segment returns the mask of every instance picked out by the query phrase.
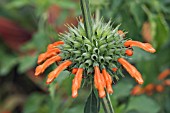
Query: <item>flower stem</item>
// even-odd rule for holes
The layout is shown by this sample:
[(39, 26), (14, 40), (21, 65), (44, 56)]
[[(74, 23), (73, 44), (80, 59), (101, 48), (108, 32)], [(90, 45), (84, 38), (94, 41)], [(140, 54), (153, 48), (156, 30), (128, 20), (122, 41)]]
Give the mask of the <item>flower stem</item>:
[(83, 16), (85, 27), (86, 34), (87, 38), (91, 40), (92, 42), (92, 23), (90, 11), (89, 6), (89, 0), (80, 0), (80, 4)]
[(100, 16), (100, 10), (101, 9), (97, 8), (95, 14), (96, 18), (96, 22), (99, 22)]
[(106, 97), (102, 98), (101, 102), (102, 100), (102, 105), (104, 109), (105, 113), (114, 113), (114, 108), (113, 110), (112, 104), (110, 100), (110, 97), (107, 92)]

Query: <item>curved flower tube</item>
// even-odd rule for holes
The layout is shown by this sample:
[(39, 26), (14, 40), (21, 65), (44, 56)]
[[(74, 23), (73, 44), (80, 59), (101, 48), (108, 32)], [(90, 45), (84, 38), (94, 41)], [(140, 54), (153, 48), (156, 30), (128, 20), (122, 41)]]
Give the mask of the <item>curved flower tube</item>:
[(94, 69), (95, 70), (94, 81), (96, 88), (97, 89), (98, 89), (100, 99), (101, 98), (102, 98), (106, 96), (106, 94), (104, 90), (103, 81), (101, 76), (100, 71), (98, 66), (95, 66)]
[(52, 43), (54, 44), (49, 44), (47, 48), (47, 51), (56, 47), (65, 43), (62, 41), (58, 41), (56, 42)]
[(39, 55), (37, 63), (39, 64), (46, 60), (46, 59), (56, 55), (56, 54), (60, 53), (60, 49), (56, 48), (54, 48), (46, 52)]
[(62, 64), (61, 64), (53, 71), (49, 73), (48, 78), (46, 82), (48, 84), (50, 84), (57, 76), (58, 78), (58, 76), (60, 73), (62, 71), (72, 64), (73, 63), (69, 60), (64, 61)]
[(52, 64), (57, 61), (60, 61), (62, 58), (59, 56), (54, 56), (52, 57), (44, 62), (44, 63), (38, 66), (37, 67), (35, 72), (35, 76), (37, 76), (44, 72), (46, 68), (50, 66)]
[(72, 97), (75, 98), (78, 96), (78, 90), (81, 86), (82, 76), (83, 72), (83, 68), (78, 68), (77, 72), (72, 82)]
[(104, 77), (106, 84), (106, 88), (108, 93), (111, 94), (113, 93), (112, 84), (112, 79), (110, 75), (106, 72), (106, 69), (102, 69), (102, 73)]
[(125, 49), (125, 54), (128, 56), (132, 56), (133, 55), (133, 51), (131, 49), (127, 49), (126, 51)]
[(78, 68), (73, 68), (72, 70), (72, 74), (76, 74), (78, 70)]
[(143, 80), (141, 75), (137, 70), (137, 69), (124, 59), (123, 58), (119, 58), (118, 61), (121, 65), (122, 63), (122, 65), (128, 72), (132, 77), (136, 79), (136, 80), (139, 84), (143, 84), (144, 81)]
[(137, 41), (136, 41), (129, 40), (125, 42), (124, 45), (126, 47), (130, 47), (128, 46), (132, 47), (135, 46), (143, 49), (148, 52), (153, 53), (157, 51), (152, 47), (152, 45), (148, 43), (144, 43)]

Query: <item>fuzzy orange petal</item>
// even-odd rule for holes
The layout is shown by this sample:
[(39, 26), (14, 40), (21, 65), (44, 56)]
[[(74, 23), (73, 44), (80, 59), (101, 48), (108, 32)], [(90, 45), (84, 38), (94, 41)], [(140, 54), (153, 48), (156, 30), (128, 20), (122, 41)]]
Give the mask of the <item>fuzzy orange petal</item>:
[(83, 69), (82, 68), (78, 68), (78, 70), (72, 82), (72, 97), (75, 98), (78, 96), (78, 90), (81, 86), (82, 77), (83, 71)]
[(74, 79), (72, 81), (72, 98), (76, 98), (78, 95), (78, 80)]
[(47, 48), (47, 50), (49, 50), (55, 48), (56, 46), (64, 44), (64, 42), (62, 41), (59, 41), (55, 42), (53, 44), (49, 44)]
[(37, 63), (39, 64), (44, 61), (48, 58), (49, 58), (57, 54), (58, 53), (60, 53), (60, 50), (57, 48), (55, 48), (51, 50), (44, 53), (40, 54), (38, 58), (38, 62)]
[(128, 56), (132, 56), (133, 55), (133, 51), (131, 49), (127, 49), (126, 51), (125, 49), (125, 54)]
[(102, 98), (106, 96), (106, 95), (103, 84), (101, 76), (99, 67), (97, 66), (94, 67), (95, 73), (95, 75), (94, 75), (96, 78), (95, 87), (96, 85), (99, 93), (99, 97)]
[(153, 53), (157, 51), (152, 47), (152, 45), (148, 43), (144, 43), (137, 41), (136, 41), (129, 40), (125, 42), (124, 45), (125, 47), (129, 47), (130, 45), (130, 47), (135, 46), (143, 49), (148, 52)]
[(72, 74), (76, 74), (78, 70), (78, 68), (73, 68), (72, 70)]
[(53, 71), (49, 73), (48, 78), (46, 82), (48, 84), (50, 84), (57, 76), (58, 78), (58, 76), (60, 73), (62, 71), (72, 64), (73, 63), (69, 60), (66, 60), (66, 61), (62, 63)]
[(105, 79), (106, 83), (106, 89), (109, 94), (112, 94), (113, 93), (112, 84), (112, 79), (110, 75), (106, 72), (106, 69), (104, 69), (103, 68), (102, 73)]
[(50, 66), (52, 64), (57, 61), (60, 61), (62, 58), (59, 56), (54, 56), (52, 57), (44, 62), (44, 63), (38, 66), (37, 67), (35, 72), (35, 76), (37, 76), (44, 72), (46, 68)]
[(118, 61), (121, 65), (122, 63), (122, 65), (132, 77), (136, 79), (136, 80), (139, 84), (143, 84), (143, 82), (144, 82), (140, 73), (141, 72), (137, 72), (139, 71), (132, 65), (124, 59), (123, 58), (119, 58)]
[(116, 72), (118, 68), (112, 68), (112, 71), (115, 72)]

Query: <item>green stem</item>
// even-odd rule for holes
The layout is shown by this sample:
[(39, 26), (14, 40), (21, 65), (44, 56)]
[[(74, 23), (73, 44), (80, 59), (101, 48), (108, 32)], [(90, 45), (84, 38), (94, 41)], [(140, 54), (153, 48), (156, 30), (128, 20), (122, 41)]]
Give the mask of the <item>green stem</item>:
[(101, 9), (97, 8), (95, 14), (96, 18), (96, 22), (99, 22), (100, 16), (100, 10)]
[(92, 42), (92, 23), (90, 11), (89, 6), (89, 0), (80, 0), (80, 3), (83, 16), (85, 28), (87, 38), (91, 40)]
[(105, 113), (114, 113), (114, 108), (113, 110), (112, 104), (110, 100), (110, 96), (107, 94), (106, 93), (106, 97), (102, 98), (101, 102), (102, 100), (102, 103)]

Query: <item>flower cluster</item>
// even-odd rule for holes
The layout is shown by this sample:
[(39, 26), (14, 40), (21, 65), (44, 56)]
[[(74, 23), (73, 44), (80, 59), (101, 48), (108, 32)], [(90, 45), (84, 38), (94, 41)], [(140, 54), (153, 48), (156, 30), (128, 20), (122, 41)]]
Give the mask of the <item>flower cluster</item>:
[(114, 93), (112, 87), (113, 78), (119, 79), (118, 74), (123, 76), (121, 67), (123, 66), (127, 71), (139, 84), (143, 84), (143, 80), (141, 75), (134, 66), (132, 66), (129, 62), (125, 60), (128, 56), (133, 56), (133, 51), (132, 47), (135, 46), (143, 49), (148, 52), (154, 53), (155, 49), (148, 43), (143, 43), (129, 39), (125, 38), (125, 33), (123, 31), (119, 30), (119, 26), (113, 29), (110, 20), (108, 23), (104, 23), (101, 19), (99, 22), (92, 22), (92, 36), (90, 39), (86, 37), (86, 34), (83, 22), (80, 20), (78, 23), (78, 27), (72, 26), (67, 25), (69, 32), (62, 34), (61, 32), (60, 36), (62, 41), (58, 41), (48, 45), (46, 52), (41, 54), (38, 58), (38, 62), (39, 66), (37, 66), (35, 73), (36, 77), (37, 76), (43, 73), (47, 67), (48, 67), (53, 63), (57, 62), (58, 66), (56, 69), (49, 73), (46, 83), (49, 84), (56, 78), (57, 78), (61, 71), (66, 70), (64, 69), (72, 70), (72, 73), (75, 74), (74, 78), (72, 81), (72, 97), (74, 98), (78, 96), (78, 90), (81, 86), (82, 78), (93, 80), (92, 82), (98, 91), (100, 99), (101, 98), (105, 97), (106, 93), (105, 90), (110, 94)]
[(165, 79), (169, 74), (170, 76), (170, 69), (167, 69), (165, 70), (159, 74), (158, 78), (158, 82), (160, 83), (155, 84), (157, 83), (151, 83), (147, 85), (144, 87), (137, 85), (132, 89), (131, 94), (134, 95), (140, 95), (146, 93), (148, 95), (152, 95), (154, 91), (155, 92), (156, 92), (160, 93), (164, 91), (165, 87), (166, 86), (170, 86), (170, 79)]

